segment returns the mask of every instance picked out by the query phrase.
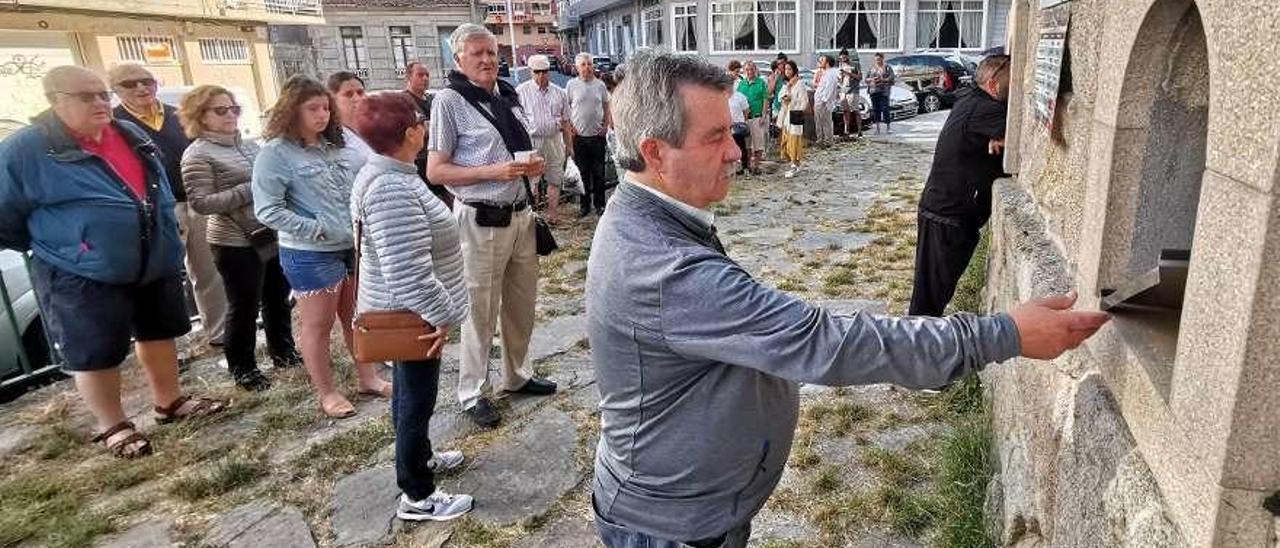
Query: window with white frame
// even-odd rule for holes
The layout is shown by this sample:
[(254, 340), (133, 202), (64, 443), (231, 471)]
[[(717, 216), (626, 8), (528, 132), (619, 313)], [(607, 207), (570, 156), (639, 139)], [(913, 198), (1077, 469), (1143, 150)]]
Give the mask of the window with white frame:
[(980, 49), (984, 47), (986, 0), (919, 0), (916, 46), (922, 49)]
[(663, 7), (659, 5), (647, 8), (642, 12), (643, 44), (651, 47), (663, 44)]
[(903, 17), (903, 0), (818, 0), (814, 6), (814, 46), (817, 51), (847, 48), (863, 51), (892, 51), (901, 49), (901, 32)]
[(248, 44), (246, 40), (240, 39), (214, 38), (207, 38), (198, 40), (202, 61), (211, 64), (250, 64), (250, 57)]
[(388, 31), (392, 56), (393, 68), (405, 68), (409, 62), (416, 60), (416, 50), (411, 26), (389, 26)]
[(797, 51), (798, 41), (799, 20), (796, 0), (711, 0), (711, 48), (713, 52), (748, 51)]
[(606, 23), (602, 21), (597, 23), (596, 28), (596, 41), (595, 54), (606, 54), (609, 47), (608, 44), (608, 32)]
[(364, 39), (362, 27), (354, 26), (339, 26), (342, 47), (346, 68), (354, 71), (368, 68), (369, 61)]
[(147, 64), (175, 64), (180, 62), (176, 45), (173, 38), (165, 36), (117, 36), (118, 53), (121, 60)]
[(698, 52), (697, 33), (697, 3), (691, 3), (687, 4), (678, 4), (673, 6), (673, 45), (676, 52)]

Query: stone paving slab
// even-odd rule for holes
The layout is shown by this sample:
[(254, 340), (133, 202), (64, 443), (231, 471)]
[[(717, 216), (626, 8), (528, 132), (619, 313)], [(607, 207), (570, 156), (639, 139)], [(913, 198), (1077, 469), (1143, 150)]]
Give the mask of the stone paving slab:
[(172, 541), (172, 522), (167, 519), (154, 519), (139, 524), (101, 543), (95, 545), (99, 548), (170, 548), (177, 545)]
[(253, 502), (237, 508), (215, 519), (214, 524), (200, 545), (221, 548), (257, 548), (267, 546), (274, 548), (315, 548), (316, 544), (301, 512), (296, 507), (267, 504), (263, 502)]
[(541, 408), (520, 430), (498, 440), (484, 454), (476, 455), (466, 473), (456, 478), (441, 478), (445, 491), (470, 494), (477, 497), (473, 516), (483, 522), (494, 525), (509, 525), (527, 517), (545, 512), (558, 499), (582, 480), (572, 456), (578, 437), (577, 427), (571, 417), (554, 407), (547, 406)]
[(537, 362), (546, 358), (569, 351), (580, 342), (587, 339), (585, 314), (557, 317), (546, 323), (536, 327), (530, 342), (530, 362)]
[(334, 487), (332, 526), (334, 541), (333, 546), (340, 547), (384, 544), (392, 540), (402, 524), (395, 516), (399, 492), (393, 466), (381, 466), (349, 475), (339, 480)]
[(603, 546), (599, 539), (594, 523), (590, 518), (583, 516), (566, 516), (556, 520), (515, 544), (515, 548), (594, 548)]

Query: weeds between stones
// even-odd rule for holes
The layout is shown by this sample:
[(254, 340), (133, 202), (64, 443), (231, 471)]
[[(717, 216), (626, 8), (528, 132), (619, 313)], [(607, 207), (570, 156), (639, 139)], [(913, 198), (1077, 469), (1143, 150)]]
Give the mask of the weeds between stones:
[(264, 455), (258, 454), (250, 456), (233, 455), (215, 463), (211, 470), (190, 472), (174, 481), (170, 486), (169, 492), (186, 501), (198, 501), (203, 499), (228, 493), (243, 486), (249, 485), (267, 475), (268, 470)]

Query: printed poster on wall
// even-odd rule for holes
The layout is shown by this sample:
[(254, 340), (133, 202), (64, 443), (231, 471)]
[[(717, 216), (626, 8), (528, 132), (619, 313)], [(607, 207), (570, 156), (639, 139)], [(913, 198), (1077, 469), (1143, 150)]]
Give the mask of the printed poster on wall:
[(1033, 111), (1038, 121), (1044, 126), (1052, 130), (1059, 89), (1063, 56), (1065, 52), (1067, 34), (1070, 18), (1070, 3), (1063, 0), (1041, 0), (1040, 23), (1040, 34), (1036, 49), (1035, 70), (1035, 88), (1031, 98)]

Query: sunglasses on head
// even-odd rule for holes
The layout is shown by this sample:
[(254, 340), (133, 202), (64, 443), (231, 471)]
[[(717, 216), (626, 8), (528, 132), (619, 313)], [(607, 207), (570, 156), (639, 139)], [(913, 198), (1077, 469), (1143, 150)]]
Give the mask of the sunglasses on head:
[(50, 94), (55, 96), (58, 95), (73, 97), (83, 103), (90, 104), (96, 101), (110, 102), (110, 92), (105, 91), (97, 92), (67, 92), (57, 91)]
[(141, 85), (149, 87), (156, 85), (157, 81), (153, 78), (145, 78), (133, 79), (120, 81), (117, 85), (123, 88), (129, 89), (133, 89)]
[(232, 105), (230, 106), (218, 106), (209, 108), (209, 110), (219, 116), (224, 116), (229, 112), (236, 116), (242, 115), (242, 107), (238, 105)]

